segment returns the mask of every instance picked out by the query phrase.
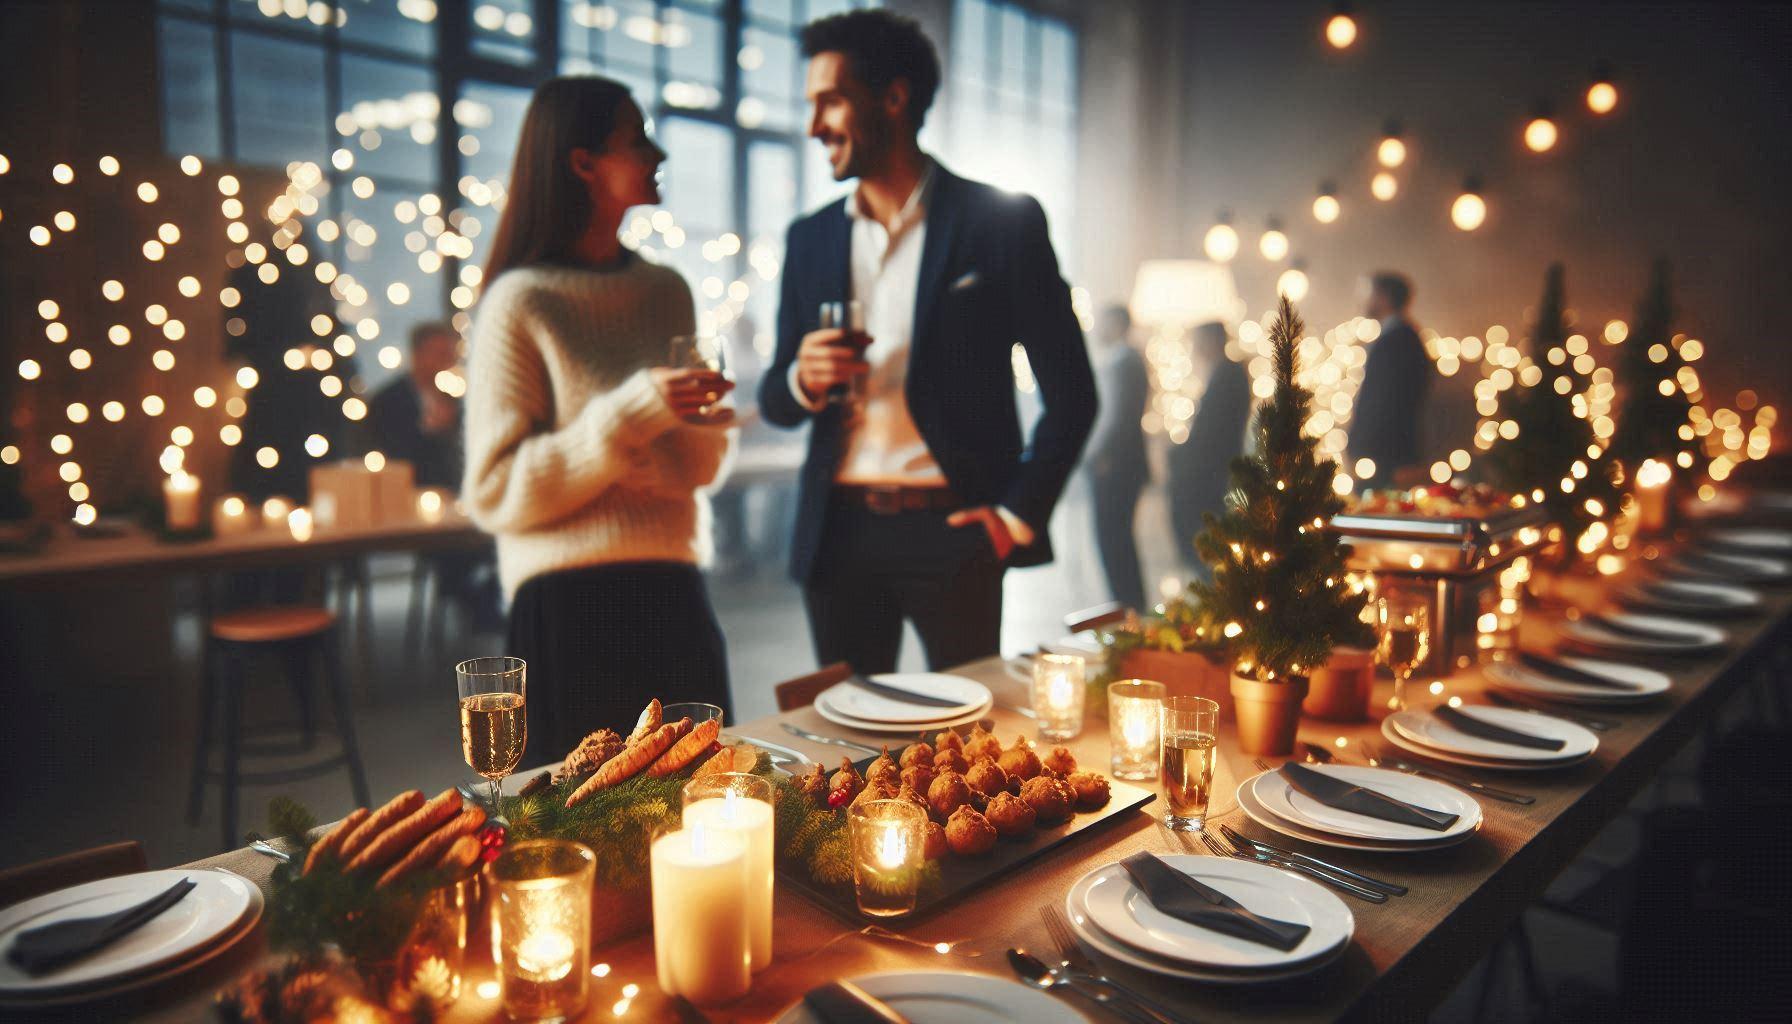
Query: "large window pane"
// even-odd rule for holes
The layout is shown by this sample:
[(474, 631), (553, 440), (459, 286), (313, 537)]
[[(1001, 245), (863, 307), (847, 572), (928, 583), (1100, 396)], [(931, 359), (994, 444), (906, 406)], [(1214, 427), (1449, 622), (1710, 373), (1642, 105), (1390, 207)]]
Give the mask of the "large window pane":
[[(423, 195), (420, 191), (400, 188), (381, 188), (365, 200), (349, 194), (344, 201), (343, 225), (351, 233), (363, 225), (373, 228), (373, 245), (347, 244), (343, 267), (366, 291), (366, 303), (351, 309), (350, 323), (372, 317), (379, 325), (378, 338), (359, 342), (365, 348), (358, 362), (363, 380), (371, 392), (402, 369), (385, 368), (376, 357), (378, 350), (392, 345), (408, 356), (408, 336), (415, 324), (441, 319), (445, 268), (427, 272), (419, 265), (417, 249), (435, 241), (422, 230), (427, 217), (416, 210)], [(400, 219), (400, 213), (410, 217), (409, 222)]]
[(355, 128), (356, 171), (370, 175), (398, 177), (425, 184), (437, 175), (435, 147), (438, 143), (439, 102), (434, 75), (422, 68), (371, 58), (344, 55), (342, 59), (342, 99), (348, 119), (336, 118), (337, 129)]
[(532, 14), (533, 0), (476, 0), (472, 7), (471, 46), (473, 53), (478, 56), (520, 64), (532, 62), (536, 28)]
[(722, 26), (718, 18), (708, 14), (668, 9), (664, 16), (664, 32), (668, 77), (661, 96), (669, 106), (693, 109), (713, 109), (720, 104), (723, 72)]
[[(490, 84), (470, 83), (463, 87), (462, 95), (453, 108), (454, 120), (459, 124), (459, 136), (475, 138), (477, 145), (462, 148), (461, 168), (463, 174), (487, 182), (494, 180), (507, 187), (517, 139), (531, 94), (530, 89)], [(469, 155), (465, 151), (470, 148), (475, 151)]]
[(293, 160), (324, 161), (330, 152), (323, 89), (325, 70), (322, 49), (312, 44), (268, 38), (249, 33), (232, 33), (232, 97), (234, 106), (237, 159), (246, 164), (280, 167)]
[(169, 154), (192, 154), (215, 158), (222, 154), (215, 30), (208, 26), (171, 18), (162, 18), (159, 28), (163, 144)]
[(740, 67), (743, 97), (737, 117), (744, 127), (781, 131), (794, 131), (801, 127), (803, 117), (800, 79), (802, 66), (795, 38), (787, 31), (772, 32), (749, 27), (743, 30), (742, 46), (736, 57)]
[(228, 0), (227, 12), (229, 17), (245, 25), (255, 27), (271, 27), (320, 35), (331, 14), (330, 5), (290, 3), (279, 0)]
[(732, 206), (732, 184), (735, 180), (732, 133), (724, 127), (680, 117), (668, 117), (659, 126), (659, 139), (670, 156), (664, 168), (666, 187), (664, 204), (694, 240), (711, 238), (733, 225)]
[(780, 142), (754, 142), (748, 150), (748, 236), (753, 243), (766, 242), (781, 244), (784, 231), (797, 214), (797, 159), (794, 144)]
[(363, 43), (424, 57), (432, 57), (436, 49), (435, 32), (440, 4), (439, 0), (336, 0), (344, 12), (339, 35), (346, 41)]

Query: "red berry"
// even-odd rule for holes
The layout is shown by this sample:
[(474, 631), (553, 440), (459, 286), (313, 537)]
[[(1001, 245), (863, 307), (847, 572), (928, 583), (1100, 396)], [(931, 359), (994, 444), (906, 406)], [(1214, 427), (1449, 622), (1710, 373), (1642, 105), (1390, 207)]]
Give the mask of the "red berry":
[(853, 795), (850, 789), (843, 788), (830, 791), (827, 800), (829, 807), (837, 809), (844, 806), (851, 801)]

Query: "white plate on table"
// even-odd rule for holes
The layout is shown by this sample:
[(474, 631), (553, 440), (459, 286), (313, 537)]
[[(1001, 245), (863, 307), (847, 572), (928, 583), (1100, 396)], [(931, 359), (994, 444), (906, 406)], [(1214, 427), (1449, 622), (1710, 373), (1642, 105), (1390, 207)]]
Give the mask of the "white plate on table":
[(1650, 639), (1615, 630), (1591, 619), (1565, 621), (1560, 628), (1563, 636), (1578, 643), (1610, 650), (1635, 653), (1687, 654), (1705, 652), (1721, 647), (1728, 639), (1728, 634), (1718, 627), (1677, 618), (1628, 612), (1612, 612), (1605, 616), (1612, 621), (1661, 635), (1661, 639)]
[(1373, 840), (1349, 838), (1300, 825), (1271, 813), (1258, 798), (1254, 791), (1254, 783), (1263, 776), (1259, 775), (1244, 780), (1237, 788), (1236, 795), (1239, 807), (1254, 821), (1268, 829), (1292, 838), (1319, 845), (1363, 851), (1391, 853), (1412, 853), (1439, 849), (1456, 845), (1468, 839), (1472, 832), (1439, 841), (1405, 842), (1386, 842)]
[(1413, 709), (1399, 711), (1384, 718), (1383, 735), (1390, 735), (1389, 728), (1424, 749), (1484, 761), (1521, 763), (1527, 766), (1555, 767), (1587, 758), (1597, 749), (1598, 741), (1594, 732), (1572, 722), (1535, 712), (1482, 705), (1457, 707), (1458, 712), (1489, 724), (1565, 742), (1560, 750), (1545, 750), (1491, 740), (1462, 731), (1430, 712)]
[[(258, 887), (240, 876), (215, 868), (152, 871), (103, 879), (40, 896), (0, 911), (0, 1000), (12, 1001), (71, 995), (94, 996), (90, 990), (167, 966), (174, 972), (187, 969), (206, 954), (229, 944), (219, 940), (247, 934), (242, 922), (258, 919), (264, 902)], [(153, 897), (183, 879), (191, 879), (197, 884), (182, 900), (131, 933), (99, 951), (40, 977), (32, 977), (5, 958), (20, 931), (60, 921), (112, 913)]]
[(1634, 690), (1575, 682), (1546, 674), (1516, 661), (1496, 662), (1485, 666), (1484, 673), (1492, 688), (1564, 703), (1588, 705), (1620, 705), (1646, 702), (1665, 694), (1671, 687), (1671, 678), (1659, 670), (1643, 666), (1591, 658), (1557, 655), (1558, 660), (1572, 667), (1634, 685)]
[(1191, 876), (1265, 917), (1309, 926), (1310, 932), (1294, 949), (1285, 951), (1187, 923), (1156, 909), (1118, 862), (1092, 871), (1072, 887), (1076, 905), (1103, 933), (1140, 951), (1197, 968), (1246, 971), (1286, 969), (1328, 955), (1352, 937), (1355, 920), (1346, 904), (1312, 880), (1259, 863), (1219, 857), (1179, 854), (1160, 857), (1168, 866)]
[(1739, 580), (1746, 582), (1782, 582), (1792, 575), (1792, 564), (1785, 560), (1759, 555), (1706, 550), (1700, 550), (1694, 560), (1677, 557), (1670, 561), (1663, 571), (1671, 575), (1694, 578)]
[(1396, 726), (1391, 717), (1383, 720), (1381, 731), (1384, 737), (1401, 749), (1427, 759), (1457, 765), (1507, 771), (1537, 771), (1558, 769), (1578, 764), (1591, 755), (1586, 754), (1567, 760), (1555, 760), (1543, 762), (1511, 760), (1498, 758), (1479, 758), (1445, 751), (1416, 741)]
[(988, 706), (993, 699), (990, 690), (982, 684), (961, 676), (931, 672), (870, 675), (869, 681), (918, 694), (956, 702), (954, 706), (937, 706), (890, 697), (856, 684), (850, 679), (829, 688), (817, 696), (816, 704), (824, 704), (843, 717), (876, 723), (925, 725), (964, 715)]
[[(903, 972), (859, 976), (847, 979), (915, 1024), (1087, 1024), (1087, 1020), (1067, 1002), (1014, 981), (988, 975), (942, 972)], [(820, 1019), (800, 1000), (777, 1019), (777, 1024), (819, 1024)]]
[(1760, 554), (1781, 555), (1792, 555), (1792, 531), (1766, 528), (1724, 528), (1707, 531), (1703, 537), (1706, 542), (1715, 546)]
[(1352, 839), (1390, 843), (1447, 842), (1472, 833), (1481, 825), (1482, 813), (1479, 803), (1468, 793), (1447, 784), (1388, 769), (1365, 766), (1330, 764), (1302, 766), (1314, 771), (1416, 805), (1457, 815), (1457, 820), (1444, 830), (1433, 830), (1359, 814), (1332, 807), (1295, 790), (1277, 771), (1259, 773), (1251, 787), (1258, 803), (1271, 814), (1309, 830)]
[(841, 714), (819, 699), (814, 706), (817, 712), (826, 720), (846, 728), (871, 733), (912, 736), (921, 732), (927, 732), (965, 725), (979, 721), (993, 709), (993, 701), (968, 713), (935, 721), (916, 723), (895, 723), (864, 720)]
[(1656, 611), (1668, 614), (1711, 617), (1747, 614), (1759, 610), (1763, 600), (1758, 592), (1747, 587), (1711, 580), (1657, 578), (1648, 585), (1632, 584), (1620, 590), (1617, 596), (1621, 602), (1640, 611)]

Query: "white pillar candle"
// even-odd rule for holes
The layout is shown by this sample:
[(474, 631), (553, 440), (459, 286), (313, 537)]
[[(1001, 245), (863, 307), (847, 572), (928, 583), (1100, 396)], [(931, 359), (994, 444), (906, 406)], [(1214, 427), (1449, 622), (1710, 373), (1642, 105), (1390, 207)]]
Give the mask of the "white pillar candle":
[(246, 501), (239, 495), (229, 495), (219, 500), (214, 508), (213, 521), (214, 533), (219, 536), (238, 535), (249, 531), (253, 524)]
[(262, 505), (262, 524), (264, 528), (277, 529), (286, 528), (288, 516), (293, 507), (290, 500), (281, 496), (274, 496), (266, 499)]
[(722, 796), (705, 798), (686, 805), (683, 814), (684, 829), (701, 828), (713, 831), (728, 831), (739, 835), (745, 843), (746, 897), (752, 968), (756, 972), (770, 965), (772, 957), (772, 909), (774, 886), (774, 816), (772, 806), (764, 801), (741, 795), (731, 788)]
[(294, 540), (301, 542), (310, 540), (313, 532), (313, 519), (309, 509), (301, 507), (292, 510), (287, 517), (287, 525)]
[(654, 941), (658, 981), (662, 990), (703, 1005), (725, 1002), (744, 994), (751, 986), (751, 954), (746, 901), (740, 897), (746, 884), (746, 842), (734, 832), (698, 826), (666, 833), (653, 842), (650, 853)]
[(165, 526), (172, 531), (190, 531), (199, 528), (201, 518), (200, 485), (198, 478), (180, 469), (167, 478), (163, 487), (166, 510), (165, 515)]

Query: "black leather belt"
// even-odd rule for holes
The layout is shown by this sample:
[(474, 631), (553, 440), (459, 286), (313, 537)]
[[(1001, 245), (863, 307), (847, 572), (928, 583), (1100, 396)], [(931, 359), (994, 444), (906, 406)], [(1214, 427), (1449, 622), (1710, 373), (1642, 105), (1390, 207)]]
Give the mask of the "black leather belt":
[(856, 507), (862, 507), (877, 515), (893, 515), (905, 512), (957, 510), (964, 504), (949, 487), (918, 487), (894, 485), (835, 484), (832, 493), (835, 499)]

